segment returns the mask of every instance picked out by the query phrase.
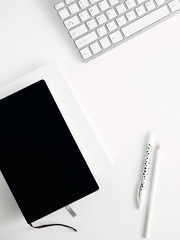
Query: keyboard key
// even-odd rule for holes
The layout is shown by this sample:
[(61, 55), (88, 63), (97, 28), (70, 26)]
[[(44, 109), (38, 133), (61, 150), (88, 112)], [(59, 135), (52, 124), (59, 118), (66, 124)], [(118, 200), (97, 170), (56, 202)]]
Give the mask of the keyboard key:
[(175, 0), (171, 2), (170, 1), (169, 6), (172, 12), (174, 12), (180, 9), (180, 1), (179, 0)]
[(67, 29), (72, 29), (70, 28), (74, 27), (80, 23), (80, 22), (77, 16), (75, 16), (65, 21), (64, 23)]
[(144, 3), (146, 0), (137, 0), (138, 4)]
[(137, 9), (136, 7), (136, 11), (139, 17), (140, 16), (141, 16), (145, 14), (146, 12), (146, 10), (142, 4), (141, 7), (140, 5)]
[(105, 0), (103, 1), (98, 4), (101, 10), (102, 11), (107, 10), (109, 7), (109, 5), (107, 1)]
[(133, 10), (129, 12), (126, 14), (128, 20), (131, 21), (132, 21), (137, 18), (137, 17), (134, 11)]
[(107, 22), (107, 19), (104, 14), (102, 14), (96, 17), (96, 18), (99, 24), (101, 25)]
[(118, 24), (120, 27), (126, 24), (127, 22), (126, 18), (123, 16), (120, 17), (116, 19), (116, 20)]
[(165, 6), (164, 6), (160, 8), (139, 19), (131, 24), (128, 25), (123, 28), (122, 29), (123, 34), (124, 32), (125, 37), (128, 37), (137, 32), (152, 24), (169, 15), (170, 13), (167, 7)]
[(84, 59), (87, 59), (92, 56), (92, 54), (89, 49), (88, 47), (85, 48), (80, 51), (81, 54)]
[(62, 20), (65, 19), (70, 16), (70, 15), (67, 9), (66, 8), (62, 10), (58, 12), (58, 13)]
[(96, 42), (92, 44), (91, 43), (90, 47), (93, 53), (96, 54), (101, 51), (101, 48), (98, 42)]
[(90, 0), (90, 2), (92, 5), (99, 1), (100, 0)]
[(65, 6), (64, 2), (61, 2), (55, 5), (55, 9), (58, 10), (64, 7)]
[(84, 9), (88, 7), (89, 6), (89, 2), (86, 0), (81, 0), (79, 1), (78, 2), (78, 3), (81, 9)]
[(100, 12), (97, 6), (95, 5), (92, 7), (91, 7), (88, 9), (91, 15), (91, 16), (95, 16), (96, 15)]
[(115, 30), (116, 28), (117, 30), (117, 26), (114, 21), (112, 21), (107, 24), (106, 25), (109, 31), (111, 32)]
[(110, 38), (113, 44), (114, 44), (122, 40), (123, 40), (123, 38), (120, 32), (121, 31), (116, 30), (118, 31), (116, 31), (108, 36), (110, 37)]
[(97, 27), (97, 24), (95, 20), (93, 19), (91, 19), (91, 20), (87, 22), (87, 25), (90, 30), (91, 30)]
[(85, 11), (84, 11), (80, 13), (79, 12), (79, 16), (81, 20), (81, 21), (85, 21), (89, 19), (90, 17), (88, 12), (87, 11), (86, 9)]
[(159, 6), (165, 3), (165, 0), (155, 0), (158, 6)]
[(109, 37), (104, 37), (104, 38), (100, 40), (101, 46), (102, 44), (103, 49), (105, 49), (111, 46), (111, 44), (108, 38)]
[(129, 10), (130, 9), (131, 9), (135, 7), (136, 5), (135, 1), (133, 0), (127, 0), (125, 3)]
[(97, 29), (97, 31), (99, 36), (101, 37), (107, 34), (107, 31), (105, 27), (103, 26)]
[(149, 0), (151, 1), (148, 1), (145, 5), (148, 11), (150, 11), (154, 9), (155, 7), (156, 9), (156, 6), (153, 0)]
[(126, 12), (127, 9), (126, 8), (124, 4), (123, 3), (119, 5), (116, 7), (116, 8), (119, 14), (124, 14), (122, 13)]
[(111, 9), (107, 11), (106, 14), (110, 20), (111, 19), (112, 19), (116, 17), (117, 15), (114, 9)]
[(74, 14), (78, 12), (79, 12), (79, 8), (77, 4), (75, 3), (73, 4), (68, 7), (70, 12), (72, 13), (70, 14)]
[(94, 41), (98, 39), (97, 35), (94, 31), (86, 35), (75, 41), (75, 45), (76, 44), (78, 48), (81, 48), (88, 44), (89, 44)]
[(87, 28), (86, 28), (85, 24), (80, 25), (79, 27), (75, 28), (69, 32), (72, 38), (74, 39), (82, 35), (87, 32)]
[(113, 6), (117, 4), (118, 2), (119, 4), (119, 0), (109, 0), (110, 5)]
[(66, 4), (69, 4), (75, 1), (76, 0), (65, 0)]

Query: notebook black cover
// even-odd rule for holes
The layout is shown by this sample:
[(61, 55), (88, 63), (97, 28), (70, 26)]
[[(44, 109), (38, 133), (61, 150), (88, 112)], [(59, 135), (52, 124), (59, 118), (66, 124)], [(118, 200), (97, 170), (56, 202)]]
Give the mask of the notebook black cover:
[(83, 157), (64, 120), (44, 80), (41, 80), (36, 83), (29, 86), (1, 100), (0, 101), (0, 169), (12, 192), (27, 222), (30, 223), (39, 219), (97, 190), (98, 186)]

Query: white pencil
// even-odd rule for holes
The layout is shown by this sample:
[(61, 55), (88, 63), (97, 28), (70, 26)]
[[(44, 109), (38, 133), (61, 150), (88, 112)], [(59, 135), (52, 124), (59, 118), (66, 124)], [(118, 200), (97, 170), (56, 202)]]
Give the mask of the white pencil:
[(146, 223), (145, 234), (145, 238), (149, 238), (150, 236), (151, 227), (152, 223), (153, 214), (155, 202), (155, 200), (157, 189), (158, 176), (160, 163), (161, 156), (161, 152), (160, 145), (158, 145), (156, 149), (156, 154), (155, 159), (153, 172), (152, 181), (151, 189), (149, 202), (147, 216)]

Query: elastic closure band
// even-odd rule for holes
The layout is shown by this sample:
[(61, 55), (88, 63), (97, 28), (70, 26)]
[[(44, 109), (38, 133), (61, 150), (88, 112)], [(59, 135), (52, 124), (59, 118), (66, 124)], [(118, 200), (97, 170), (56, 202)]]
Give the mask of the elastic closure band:
[(65, 227), (71, 229), (76, 232), (77, 232), (77, 229), (74, 228), (70, 226), (62, 224), (48, 224), (37, 226), (33, 226), (31, 222), (29, 225), (34, 228), (39, 229), (53, 226), (60, 226)]

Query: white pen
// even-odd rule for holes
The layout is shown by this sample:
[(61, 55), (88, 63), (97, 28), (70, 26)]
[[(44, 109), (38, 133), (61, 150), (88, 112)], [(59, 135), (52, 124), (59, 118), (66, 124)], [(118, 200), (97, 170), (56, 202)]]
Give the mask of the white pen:
[(154, 164), (152, 180), (150, 196), (148, 208), (146, 223), (145, 234), (145, 238), (149, 238), (150, 237), (150, 233), (152, 222), (153, 213), (155, 202), (155, 198), (157, 190), (157, 186), (158, 178), (159, 169), (161, 157), (161, 152), (160, 145), (157, 146), (157, 147), (155, 159)]
[(147, 146), (145, 154), (145, 158), (144, 163), (143, 170), (137, 194), (137, 200), (139, 209), (142, 209), (144, 202), (144, 201), (146, 190), (148, 186), (149, 172), (150, 172), (151, 160), (153, 144), (154, 137), (153, 130), (149, 135), (147, 143)]

